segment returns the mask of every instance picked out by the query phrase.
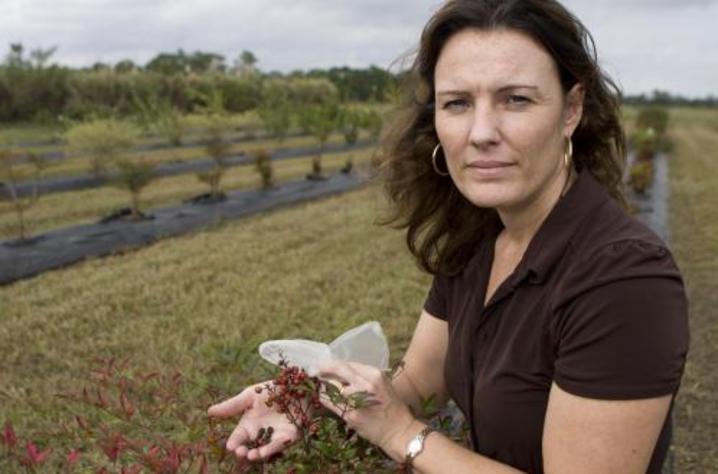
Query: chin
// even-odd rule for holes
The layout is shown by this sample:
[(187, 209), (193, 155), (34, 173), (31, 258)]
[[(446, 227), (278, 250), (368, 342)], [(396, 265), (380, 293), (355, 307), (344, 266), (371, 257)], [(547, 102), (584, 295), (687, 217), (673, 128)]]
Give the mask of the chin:
[(521, 200), (520, 196), (514, 191), (510, 189), (504, 184), (490, 184), (478, 186), (475, 182), (469, 187), (458, 186), (458, 189), (465, 198), (474, 205), (481, 208), (492, 208), (497, 209), (516, 206)]

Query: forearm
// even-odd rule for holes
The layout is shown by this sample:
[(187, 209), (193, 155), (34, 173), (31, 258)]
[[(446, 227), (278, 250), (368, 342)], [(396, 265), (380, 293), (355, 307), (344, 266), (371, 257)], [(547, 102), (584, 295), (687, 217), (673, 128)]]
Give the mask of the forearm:
[(406, 370), (402, 370), (392, 379), (392, 385), (399, 398), (407, 405), (411, 407), (413, 411), (417, 416), (422, 415), (423, 404), (429, 397), (434, 396), (435, 400), (433, 407), (437, 409), (442, 408), (446, 402), (445, 394), (433, 392), (428, 394), (431, 390), (423, 389), (418, 383), (414, 382), (415, 376)]
[(411, 407), (414, 413), (417, 414), (421, 408), (421, 395), (404, 370), (401, 370), (392, 380), (392, 385), (397, 395), (402, 402)]
[(432, 409), (440, 409), (444, 407), (447, 401), (447, 395), (442, 383), (436, 381), (430, 388), (426, 383), (422, 384), (421, 382), (427, 379), (426, 375), (418, 374), (406, 366), (392, 379), (392, 386), (399, 397), (404, 403), (412, 408), (413, 412), (416, 416), (425, 416), (428, 414), (422, 412), (425, 407), (425, 403), (429, 398), (433, 397)]
[[(437, 474), (449, 472), (453, 474), (485, 474), (513, 474), (522, 472), (510, 466), (498, 462), (465, 448), (438, 432), (431, 432), (425, 440), (423, 452), (414, 459), (412, 466), (414, 471), (423, 474)], [(407, 446), (411, 439), (427, 425), (415, 420), (404, 433), (390, 440), (390, 445), (384, 447), (384, 451), (393, 459), (398, 462), (404, 462)]]

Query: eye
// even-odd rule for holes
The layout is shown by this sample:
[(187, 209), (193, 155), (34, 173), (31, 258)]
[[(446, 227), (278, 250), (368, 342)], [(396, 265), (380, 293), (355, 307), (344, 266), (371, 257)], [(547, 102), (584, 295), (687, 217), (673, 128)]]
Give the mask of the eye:
[(463, 99), (455, 99), (444, 103), (442, 108), (446, 110), (455, 111), (462, 111), (468, 108), (469, 104), (467, 100)]
[(513, 94), (508, 96), (506, 100), (509, 105), (523, 105), (531, 103), (531, 101), (528, 97), (516, 94)]

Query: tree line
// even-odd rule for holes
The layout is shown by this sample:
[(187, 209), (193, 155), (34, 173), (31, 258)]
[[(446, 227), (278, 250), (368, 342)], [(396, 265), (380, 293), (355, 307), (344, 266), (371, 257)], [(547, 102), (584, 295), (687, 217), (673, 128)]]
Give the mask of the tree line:
[(97, 63), (88, 68), (73, 68), (49, 63), (57, 48), (26, 50), (22, 44), (11, 44), (8, 52), (0, 65), (0, 122), (53, 122), (64, 119), (77, 120), (108, 116), (123, 117), (137, 113), (137, 103), (165, 103), (182, 113), (188, 113), (206, 105), (206, 97), (218, 94), (222, 95), (224, 110), (239, 113), (259, 108), (266, 87), (276, 88), (278, 83), (283, 84), (291, 101), (302, 103), (321, 103), (328, 96), (341, 102), (384, 102), (390, 99), (399, 79), (396, 75), (375, 66), (362, 69), (342, 67), (304, 71), (299, 70), (288, 73), (264, 72), (257, 67), (258, 59), (251, 51), (242, 51), (230, 66), (224, 56), (215, 53), (199, 51), (188, 53), (182, 50), (172, 53), (160, 53), (142, 66), (128, 59), (112, 64)]

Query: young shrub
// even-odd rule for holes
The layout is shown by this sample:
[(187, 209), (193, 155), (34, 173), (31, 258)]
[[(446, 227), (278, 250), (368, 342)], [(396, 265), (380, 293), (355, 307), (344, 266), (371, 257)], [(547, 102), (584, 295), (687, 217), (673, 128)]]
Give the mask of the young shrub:
[(654, 156), (658, 149), (658, 138), (656, 133), (651, 127), (646, 129), (638, 129), (631, 138), (632, 143), (635, 150), (637, 161), (650, 161)]
[(203, 115), (202, 126), (203, 142), (205, 146), (205, 150), (213, 162), (212, 168), (208, 171), (196, 173), (197, 178), (210, 187), (209, 193), (195, 197), (190, 201), (198, 203), (211, 203), (224, 200), (227, 196), (220, 190), (220, 182), (226, 170), (225, 160), (229, 153), (231, 145), (229, 135), (232, 129), (232, 124), (229, 118), (224, 105), (224, 96), (221, 90), (212, 90), (206, 93), (196, 92), (203, 105), (198, 109)]
[[(32, 192), (29, 197), (20, 197), (17, 191), (18, 180), (13, 168), (18, 156), (12, 149), (0, 149), (0, 165), (4, 182), (11, 202), (11, 206), (17, 217), (18, 240), (17, 244), (26, 244), (32, 242), (27, 236), (27, 229), (24, 216), (26, 211), (38, 202), (37, 185), (33, 185)], [(25, 157), (33, 166), (32, 180), (36, 183), (46, 166), (46, 162), (41, 156), (34, 153), (30, 153)]]
[(66, 132), (65, 139), (69, 147), (73, 152), (89, 156), (91, 160), (91, 171), (94, 176), (99, 177), (105, 176), (109, 165), (126, 152), (132, 149), (137, 139), (137, 130), (129, 124), (113, 119), (99, 119), (77, 125)]
[(354, 145), (358, 141), (360, 130), (364, 122), (364, 115), (362, 111), (354, 108), (347, 107), (340, 110), (339, 128), (345, 140), (348, 145)]
[(641, 109), (638, 114), (636, 120), (636, 127), (639, 129), (652, 129), (659, 137), (664, 135), (667, 129), (669, 118), (669, 113), (666, 108), (658, 106), (650, 106)]
[(321, 159), (327, 142), (332, 133), (339, 127), (341, 116), (341, 110), (336, 102), (332, 102), (324, 104), (317, 105), (306, 108), (300, 119), (304, 123), (303, 127), (310, 131), (316, 140), (319, 146), (319, 154), (312, 159), (312, 173), (307, 175), (307, 179), (314, 180), (326, 179), (322, 174)]
[(382, 116), (375, 110), (371, 110), (364, 112), (363, 119), (362, 128), (366, 129), (373, 140), (378, 140), (381, 134), (384, 125)]
[(205, 172), (196, 173), (197, 178), (210, 187), (208, 198), (210, 202), (220, 201), (226, 199), (226, 195), (221, 191), (220, 184), (222, 178), (226, 170), (225, 158), (229, 155), (230, 143), (227, 136), (231, 126), (224, 114), (213, 114), (208, 117), (205, 127), (204, 136), (205, 150), (213, 161), (213, 165), (211, 169)]
[(636, 193), (643, 195), (651, 185), (653, 181), (654, 170), (652, 161), (647, 160), (637, 161), (631, 166), (629, 173), (629, 184)]
[(255, 162), (256, 170), (260, 175), (263, 189), (271, 189), (274, 185), (273, 169), (271, 162), (271, 156), (267, 151), (262, 149), (257, 152)]
[(289, 98), (289, 90), (282, 83), (276, 82), (270, 82), (263, 91), (261, 104), (257, 112), (267, 133), (281, 144), (286, 137), (292, 123), (292, 105)]
[(118, 173), (114, 183), (117, 186), (128, 191), (131, 196), (131, 209), (130, 220), (141, 220), (147, 217), (140, 211), (140, 197), (141, 191), (155, 178), (154, 169), (154, 165), (139, 160), (121, 159), (116, 162)]
[(226, 170), (226, 166), (224, 160), (229, 153), (229, 144), (226, 137), (227, 129), (226, 122), (223, 121), (222, 117), (214, 116), (208, 121), (205, 133), (205, 149), (213, 162), (213, 169), (202, 173), (197, 173), (197, 178), (204, 183), (208, 184), (210, 188), (210, 198), (217, 200), (221, 200), (225, 198), (224, 194), (220, 189), (219, 185)]
[(344, 166), (340, 169), (340, 172), (344, 174), (349, 174), (352, 172), (353, 168), (353, 160), (352, 155), (348, 156)]
[[(342, 134), (347, 145), (351, 146), (356, 144), (359, 138), (360, 130), (362, 127), (365, 120), (365, 113), (359, 109), (346, 107), (342, 109), (339, 123), (339, 127)], [(353, 157), (351, 153), (348, 156), (344, 166), (340, 169), (340, 173), (347, 174), (351, 173), (353, 166)]]

